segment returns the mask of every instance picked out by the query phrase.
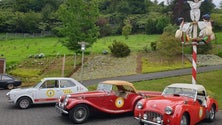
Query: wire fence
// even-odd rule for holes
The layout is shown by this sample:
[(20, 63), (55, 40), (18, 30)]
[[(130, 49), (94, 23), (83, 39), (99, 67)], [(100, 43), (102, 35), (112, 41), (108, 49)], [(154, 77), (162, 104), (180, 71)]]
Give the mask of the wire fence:
[(47, 37), (54, 36), (54, 34), (50, 32), (43, 32), (39, 33), (4, 33), (0, 34), (0, 40), (2, 41), (6, 40), (21, 39), (32, 38)]

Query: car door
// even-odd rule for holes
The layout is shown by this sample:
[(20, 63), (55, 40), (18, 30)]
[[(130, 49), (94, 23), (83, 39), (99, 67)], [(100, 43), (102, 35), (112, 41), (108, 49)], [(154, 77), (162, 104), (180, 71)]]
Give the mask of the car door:
[(65, 95), (63, 94), (67, 95), (68, 94), (80, 92), (80, 90), (78, 86), (72, 81), (68, 79), (63, 79), (61, 80), (60, 81), (60, 85), (59, 85), (61, 92), (62, 95)]
[(131, 106), (130, 108), (132, 101), (131, 103), (132, 99), (131, 101), (132, 96), (128, 91), (127, 93), (125, 86), (113, 86), (113, 92), (112, 92), (105, 97), (106, 99), (104, 100), (107, 100), (106, 105), (107, 103), (107, 108), (110, 108), (108, 109), (113, 110), (117, 112), (124, 112), (131, 109)]
[(47, 80), (43, 81), (41, 85), (37, 91), (36, 90), (34, 102), (37, 103), (48, 103), (57, 102), (59, 97), (62, 95), (62, 92), (59, 87), (59, 82), (61, 81), (57, 80)]
[(204, 119), (206, 114), (205, 111), (205, 107), (204, 106), (199, 103), (201, 102), (198, 102), (197, 100), (193, 102), (193, 105), (190, 105), (189, 108), (191, 112), (190, 115), (191, 119), (193, 123), (196, 123)]
[(195, 116), (193, 117), (194, 119), (194, 121), (198, 122), (204, 119), (206, 114), (206, 110), (205, 112), (206, 108), (205, 107), (201, 105), (197, 102), (196, 101), (196, 106), (195, 106), (193, 111), (194, 111)]
[(91, 99), (96, 99), (92, 102), (103, 110), (106, 110), (110, 112), (111, 111), (116, 111), (115, 101), (117, 98), (117, 97), (114, 91), (111, 90), (116, 87), (111, 84), (99, 84), (97, 88), (98, 91), (97, 96), (96, 96), (93, 98)]
[(0, 83), (1, 85), (0, 86), (3, 87), (7, 87), (8, 84), (13, 84), (13, 82), (14, 82), (12, 78), (6, 75), (1, 75), (0, 79)]

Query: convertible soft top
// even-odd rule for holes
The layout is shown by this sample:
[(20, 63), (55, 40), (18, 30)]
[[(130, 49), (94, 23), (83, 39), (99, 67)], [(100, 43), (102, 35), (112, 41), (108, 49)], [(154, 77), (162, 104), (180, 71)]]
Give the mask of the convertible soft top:
[(169, 87), (173, 87), (180, 88), (193, 89), (197, 90), (198, 91), (206, 91), (204, 87), (202, 85), (196, 84), (197, 85), (186, 83), (175, 83), (168, 86)]
[(106, 80), (108, 81), (104, 81), (100, 83), (106, 84), (119, 85), (125, 86), (129, 86), (134, 89), (135, 92), (136, 90), (132, 83), (126, 81), (120, 80)]

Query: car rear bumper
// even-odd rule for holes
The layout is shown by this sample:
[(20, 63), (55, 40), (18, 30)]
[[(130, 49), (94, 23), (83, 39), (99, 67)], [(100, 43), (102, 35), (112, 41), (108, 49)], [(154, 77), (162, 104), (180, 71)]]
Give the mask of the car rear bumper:
[(67, 111), (60, 107), (59, 106), (58, 104), (55, 105), (56, 111), (57, 113), (62, 114), (68, 114), (68, 111)]

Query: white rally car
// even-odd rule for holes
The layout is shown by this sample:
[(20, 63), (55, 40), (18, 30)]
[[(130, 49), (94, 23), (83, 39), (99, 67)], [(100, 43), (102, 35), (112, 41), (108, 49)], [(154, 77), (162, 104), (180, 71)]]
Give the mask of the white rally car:
[(26, 109), (30, 107), (33, 104), (52, 103), (53, 103), (57, 102), (59, 97), (62, 95), (64, 95), (74, 93), (85, 92), (89, 90), (87, 88), (77, 81), (71, 78), (57, 77), (52, 77), (50, 78), (45, 78), (43, 79), (38, 83), (32, 87), (26, 88), (19, 88), (10, 90), (6, 95), (8, 97), (9, 101), (10, 102), (16, 104), (16, 106), (22, 109)]

